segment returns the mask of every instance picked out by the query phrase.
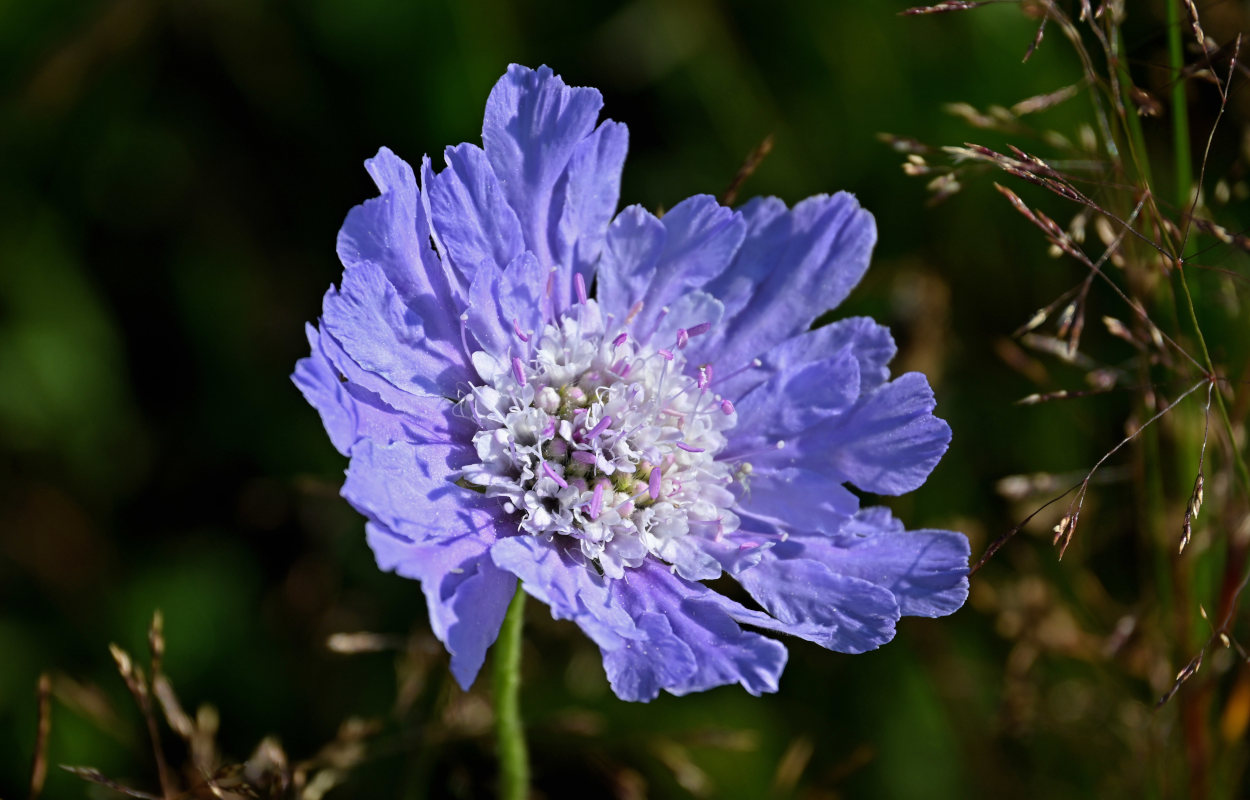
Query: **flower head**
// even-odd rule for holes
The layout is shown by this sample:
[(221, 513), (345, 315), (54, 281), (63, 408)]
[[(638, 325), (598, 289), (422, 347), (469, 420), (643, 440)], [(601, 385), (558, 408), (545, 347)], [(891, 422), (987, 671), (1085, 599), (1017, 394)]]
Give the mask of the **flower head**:
[[(900, 494), (920, 486), (949, 444), (949, 427), (931, 414), (935, 402), (925, 377), (914, 372), (889, 380), (890, 332), (865, 317), (811, 329), (814, 319), (841, 302), (865, 272), (875, 240), (874, 220), (849, 194), (811, 197), (792, 208), (771, 197), (729, 210), (707, 196), (690, 197), (659, 217), (635, 205), (615, 214), (628, 135), (623, 124), (597, 121), (602, 99), (595, 89), (569, 87), (549, 70), (512, 66), (489, 95), (481, 146), (448, 147), (441, 172), (422, 160), (420, 186), (410, 166), (384, 148), (366, 164), (382, 194), (351, 211), (337, 240), (345, 275), (326, 295), (320, 325), (307, 327), (312, 354), (298, 364), (294, 380), (320, 413), (333, 444), (351, 460), (342, 494), (367, 517), (366, 534), (381, 567), (421, 581), (435, 634), (447, 645), (458, 682), (472, 683), (499, 628), (517, 581), (559, 618), (573, 619), (601, 649), (611, 686), (622, 699), (643, 700), (737, 682), (753, 694), (776, 690), (787, 650), (755, 629), (793, 634), (841, 652), (863, 652), (891, 640), (898, 617), (948, 615), (966, 600), (968, 541), (958, 532), (905, 530), (884, 508), (862, 508), (845, 483), (878, 494)], [(727, 572), (764, 610), (750, 609), (701, 583)]]

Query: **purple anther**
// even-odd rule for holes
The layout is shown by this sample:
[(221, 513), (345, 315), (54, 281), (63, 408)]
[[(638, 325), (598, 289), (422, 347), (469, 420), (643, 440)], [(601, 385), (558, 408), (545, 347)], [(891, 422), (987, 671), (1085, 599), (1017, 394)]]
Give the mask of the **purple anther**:
[(592, 498), (589, 507), (589, 512), (591, 519), (597, 519), (601, 512), (605, 483), (602, 481), (596, 484)]
[(688, 337), (693, 337), (704, 334), (710, 330), (711, 324), (707, 322), (703, 322), (691, 327), (687, 331)]
[(572, 459), (580, 463), (590, 465), (594, 465), (597, 460), (595, 456), (592, 452), (584, 450), (577, 450), (572, 453)]
[(744, 551), (756, 548), (760, 546), (758, 542), (744, 542), (739, 545), (739, 551)]
[(512, 362), (512, 366), (513, 374), (517, 382), (522, 386), (526, 386), (526, 380), (523, 363), (519, 357), (513, 357)]
[(528, 343), (530, 337), (520, 329), (519, 321), (514, 317), (513, 321), (514, 331), (517, 337), (524, 343)]
[(594, 439), (610, 426), (612, 422), (612, 417), (608, 414), (586, 434), (586, 439)]
[(627, 341), (628, 337), (627, 333), (621, 332), (613, 341), (613, 346), (618, 347), (622, 345)]
[(677, 331), (676, 345), (678, 349), (684, 349), (687, 345), (690, 339), (690, 335), (687, 329), (682, 328)]
[(671, 351), (664, 349), (660, 349), (656, 352), (669, 361), (673, 361), (674, 355)]
[(544, 461), (543, 464), (543, 472), (554, 481), (562, 488), (567, 488), (568, 484), (564, 479), (553, 470), (548, 462)]
[(577, 272), (574, 276), (574, 285), (579, 302), (584, 305), (588, 303), (588, 299), (585, 282), (583, 275)]
[(653, 501), (659, 499), (661, 488), (661, 471), (658, 466), (653, 468), (650, 474), (648, 489), (648, 494)]
[(720, 407), (722, 411), (726, 415), (732, 415), (735, 411), (734, 406), (730, 400), (726, 399), (721, 402)]
[(702, 448), (695, 447), (679, 441), (675, 444), (678, 448), (684, 451), (694, 453), (701, 453), (706, 451)]
[(709, 366), (706, 365), (699, 367), (698, 376), (696, 383), (698, 388), (702, 389), (706, 388), (709, 382), (708, 367)]

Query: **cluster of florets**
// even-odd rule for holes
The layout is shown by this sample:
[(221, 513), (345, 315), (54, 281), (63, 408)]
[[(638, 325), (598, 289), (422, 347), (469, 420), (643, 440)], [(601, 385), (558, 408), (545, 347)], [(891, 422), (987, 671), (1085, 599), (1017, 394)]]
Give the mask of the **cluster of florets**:
[(626, 319), (615, 325), (601, 316), (598, 304), (583, 297), (577, 306), (536, 333), (513, 326), (518, 348), (533, 353), (527, 360), (515, 355), (507, 363), (479, 350), (472, 361), (484, 383), (467, 389), (459, 405), (480, 429), (472, 440), (480, 461), (463, 469), (463, 483), (503, 500), (506, 512), (518, 515), (520, 531), (549, 538), (557, 534), (574, 538), (591, 567), (611, 577), (622, 577), (624, 569), (639, 566), (649, 554), (670, 562), (690, 531), (715, 538), (738, 528), (738, 517), (729, 509), (735, 498), (727, 486), (735, 479), (730, 464), (714, 459), (727, 442), (724, 433), (737, 422), (734, 405), (711, 390), (711, 366), (698, 366), (695, 379), (687, 376), (684, 349), (690, 338), (707, 332), (708, 323), (680, 330), (668, 349), (639, 342)]

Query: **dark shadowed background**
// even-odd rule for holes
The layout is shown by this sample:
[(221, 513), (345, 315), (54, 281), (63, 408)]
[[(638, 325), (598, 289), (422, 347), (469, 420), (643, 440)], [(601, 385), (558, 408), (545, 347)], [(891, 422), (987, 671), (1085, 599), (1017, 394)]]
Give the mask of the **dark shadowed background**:
[[(1020, 62), (1038, 24), (1014, 2), (960, 14), (902, 18), (903, 2), (639, 0), (625, 4), (506, 2), (45, 0), (0, 6), (0, 788), (0, 797), (24, 797), (35, 743), (37, 676), (53, 676), (47, 798), (88, 796), (88, 786), (55, 765), (89, 765), (147, 792), (158, 788), (144, 725), (108, 655), (110, 641), (141, 657), (153, 609), (163, 610), (168, 648), (165, 669), (186, 707), (215, 706), (224, 756), (242, 762), (271, 733), (294, 761), (314, 755), (351, 716), (381, 722), (333, 797), (489, 797), (494, 765), (485, 678), (466, 697), (450, 683), (416, 584), (376, 570), (358, 517), (337, 494), (345, 465), (289, 378), (326, 289), (340, 274), (334, 235), (350, 207), (376, 193), (361, 164), (383, 144), (411, 162), (460, 141), (478, 141), (485, 96), (509, 62), (550, 65), (570, 83), (601, 88), (606, 114), (631, 128), (621, 201), (661, 209), (697, 192), (722, 193), (749, 152), (769, 133), (775, 146), (739, 195), (774, 194), (790, 201), (846, 188), (876, 215), (880, 238), (872, 270), (838, 315), (867, 313), (891, 325), (901, 346), (895, 369), (927, 372), (955, 436), (949, 453), (922, 490), (889, 503), (909, 526), (962, 529), (979, 551), (1050, 495), (1011, 500), (995, 487), (1004, 476), (1045, 472), (1076, 479), (1123, 436), (1133, 403), (1127, 394), (1025, 408), (1012, 402), (1032, 392), (1085, 387), (1085, 370), (1024, 350), (1009, 334), (1085, 273), (1078, 263), (1048, 257), (1046, 243), (993, 189), (989, 173), (936, 207), (878, 132), (910, 135), (935, 145), (1005, 141), (942, 109), (946, 102), (1001, 106), (1081, 80), (1081, 66), (1053, 28), (1028, 64)], [(1175, 541), (1149, 548), (1132, 455), (1113, 459), (1086, 504), (1086, 526), (1060, 564), (1048, 540), (1059, 513), (1044, 513), (975, 578), (969, 605), (948, 620), (904, 620), (891, 646), (854, 658), (795, 641), (779, 694), (757, 700), (736, 688), (630, 706), (609, 692), (595, 648), (576, 628), (530, 603), (523, 693), (538, 788), (547, 797), (1093, 797), (1183, 794), (1186, 744), (1175, 703), (1154, 712), (1154, 700), (1193, 651), (1165, 614), (1200, 622), (1203, 583), (1166, 587)], [(1209, 731), (1214, 796), (1235, 796), (1244, 765), (1250, 684), (1229, 656), (1209, 669), (1227, 692), (1198, 711)], [(1141, 7), (1123, 30), (1131, 71), (1141, 86), (1167, 94), (1162, 13)], [(1220, 273), (1196, 274), (1197, 291), (1228, 298), (1207, 330), (1217, 361), (1245, 370), (1247, 317)], [(346, 655), (328, 651), (326, 637), (345, 630), (394, 634), (402, 650)], [(1075, 137), (1090, 108), (1081, 98), (1029, 118), (1031, 128)], [(1233, 102), (1217, 154), (1234, 180), (1245, 106)], [(1193, 454), (1162, 453), (1163, 478), (1184, 495), (1193, 479)], [(1243, 25), (1244, 5), (1217, 3), (1207, 24), (1225, 42)], [(1194, 127), (1204, 138), (1219, 97), (1194, 86)], [(1127, 344), (1089, 334), (1092, 357), (1113, 362), (1132, 353)], [(1095, 290), (1091, 317), (1127, 313), (1110, 292)], [(1169, 121), (1142, 120), (1166, 165)], [(1034, 192), (1033, 201), (1065, 224), (1075, 210)], [(1171, 424), (1200, 437), (1201, 403)], [(1174, 537), (1182, 510), (1168, 506), (1161, 526)], [(1198, 533), (1197, 560), (1220, 532)], [(1245, 262), (1223, 253), (1224, 267), (1247, 275)], [(186, 750), (166, 733), (172, 762)]]

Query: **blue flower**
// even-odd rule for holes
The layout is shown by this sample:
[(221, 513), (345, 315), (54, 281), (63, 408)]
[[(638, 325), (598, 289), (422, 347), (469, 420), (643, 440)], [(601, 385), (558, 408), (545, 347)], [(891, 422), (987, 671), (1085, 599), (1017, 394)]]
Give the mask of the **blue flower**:
[[(454, 677), (467, 688), (498, 633), (517, 579), (558, 618), (574, 620), (601, 649), (609, 682), (622, 699), (643, 700), (737, 683), (753, 694), (775, 691), (788, 652), (759, 629), (790, 634), (838, 651), (858, 654), (891, 640), (900, 615), (939, 617), (958, 609), (967, 597), (968, 540), (954, 531), (907, 531), (883, 508), (863, 508), (845, 485), (892, 496), (920, 486), (946, 449), (950, 435), (924, 376), (913, 372), (891, 380), (887, 366), (896, 348), (887, 329), (864, 317), (811, 329), (812, 321), (844, 299), (865, 272), (876, 237), (873, 218), (847, 193), (809, 198), (790, 208), (775, 198), (756, 199), (733, 211), (707, 195), (687, 198), (659, 217), (636, 205), (615, 213), (628, 139), (625, 125), (599, 120), (600, 92), (566, 85), (548, 69), (512, 66), (487, 99), (481, 147), (465, 143), (446, 149), (441, 172), (424, 158), (420, 175), (386, 148), (365, 164), (382, 194), (351, 210), (339, 234), (342, 284), (326, 293), (320, 325), (306, 329), (313, 354), (298, 363), (294, 380), (321, 416), (334, 446), (351, 460), (342, 494), (367, 518), (367, 538), (381, 567), (421, 581), (434, 631), (449, 649)], [(702, 583), (728, 573), (763, 610), (749, 608)]]

